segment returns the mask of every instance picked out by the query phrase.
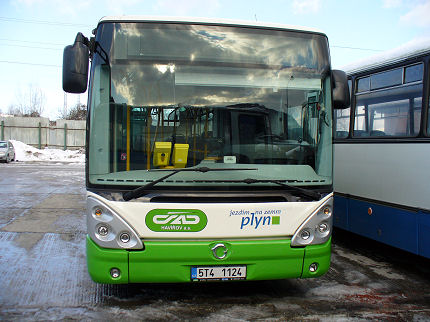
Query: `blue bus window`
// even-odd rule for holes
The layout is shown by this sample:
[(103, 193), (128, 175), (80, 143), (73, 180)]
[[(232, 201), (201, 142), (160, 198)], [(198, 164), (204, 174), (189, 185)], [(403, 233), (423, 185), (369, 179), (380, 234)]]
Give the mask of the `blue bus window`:
[(416, 65), (408, 67), (405, 68), (405, 83), (409, 83), (413, 82), (422, 81), (423, 73), (423, 64), (418, 64), (420, 65)]
[(349, 91), (350, 98), (351, 98), (352, 92), (352, 80), (350, 79), (348, 79), (348, 83)]
[(430, 136), (430, 102), (429, 100), (428, 113), (427, 128), (427, 136)]
[(369, 77), (365, 77), (365, 78), (358, 79), (357, 84), (357, 92), (365, 92), (370, 90), (370, 79)]
[(399, 85), (403, 84), (402, 83), (402, 78), (403, 74), (402, 73), (403, 69), (401, 68), (397, 68), (399, 69), (396, 69), (377, 74), (372, 75), (371, 78), (371, 88), (372, 90), (389, 87)]

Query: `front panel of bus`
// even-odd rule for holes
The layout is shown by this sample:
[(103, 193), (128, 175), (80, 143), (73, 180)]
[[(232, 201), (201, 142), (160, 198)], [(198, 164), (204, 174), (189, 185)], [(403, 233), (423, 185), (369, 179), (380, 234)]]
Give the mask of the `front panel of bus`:
[(332, 135), (331, 84), (327, 40), (323, 34), (259, 28), (176, 23), (114, 22), (104, 21), (98, 25), (96, 37), (99, 48), (94, 55), (91, 70), (88, 145), (87, 153), (88, 229), (87, 247), (89, 271), (94, 281), (106, 283), (151, 282), (181, 282), (205, 280), (264, 279), (319, 276), (327, 271), (330, 259), (332, 167)]

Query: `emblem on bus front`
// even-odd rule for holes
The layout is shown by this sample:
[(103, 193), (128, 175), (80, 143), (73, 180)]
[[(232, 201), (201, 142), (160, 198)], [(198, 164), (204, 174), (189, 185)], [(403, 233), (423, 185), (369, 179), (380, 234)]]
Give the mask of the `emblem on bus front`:
[(153, 209), (147, 213), (145, 220), (147, 227), (151, 230), (157, 232), (198, 232), (204, 229), (207, 224), (207, 216), (203, 211), (195, 209)]
[(225, 259), (228, 253), (228, 249), (223, 243), (219, 243), (215, 245), (211, 248), (214, 257), (218, 259)]

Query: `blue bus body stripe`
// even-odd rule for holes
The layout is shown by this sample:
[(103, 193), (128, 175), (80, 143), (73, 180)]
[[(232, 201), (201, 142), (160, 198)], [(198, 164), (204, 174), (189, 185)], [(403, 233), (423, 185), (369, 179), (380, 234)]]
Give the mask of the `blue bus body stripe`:
[[(378, 241), (425, 257), (430, 258), (430, 214), (422, 211), (417, 211), (407, 210), (379, 204), (375, 202), (364, 201), (340, 196), (335, 196), (334, 201), (334, 224), (335, 226)], [(373, 209), (370, 216), (368, 212), (369, 208)]]

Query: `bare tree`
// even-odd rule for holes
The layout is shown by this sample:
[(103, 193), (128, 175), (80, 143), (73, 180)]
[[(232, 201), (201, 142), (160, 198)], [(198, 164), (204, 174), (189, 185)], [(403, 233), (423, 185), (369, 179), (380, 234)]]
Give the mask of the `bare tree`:
[(67, 119), (67, 114), (68, 114), (64, 107), (60, 107), (58, 108), (57, 117), (60, 119)]
[(8, 107), (8, 112), (6, 112), (10, 115), (18, 116), (22, 116), (23, 114), (19, 107), (17, 105), (11, 104)]
[(16, 103), (9, 106), (8, 113), (17, 116), (22, 116), (39, 117), (42, 113), (44, 109), (45, 99), (45, 95), (39, 87), (29, 84), (25, 92), (22, 91), (22, 89), (18, 89), (16, 93)]
[(84, 120), (86, 119), (87, 111), (87, 106), (84, 104), (77, 103), (67, 114), (68, 115), (64, 118), (66, 119), (71, 120)]

